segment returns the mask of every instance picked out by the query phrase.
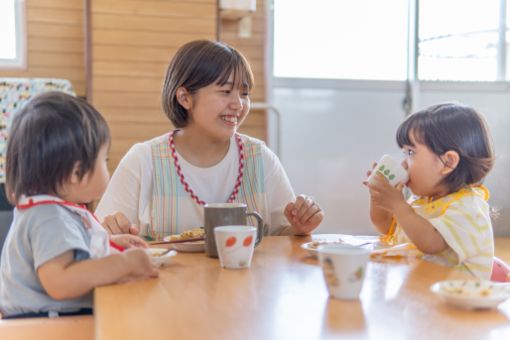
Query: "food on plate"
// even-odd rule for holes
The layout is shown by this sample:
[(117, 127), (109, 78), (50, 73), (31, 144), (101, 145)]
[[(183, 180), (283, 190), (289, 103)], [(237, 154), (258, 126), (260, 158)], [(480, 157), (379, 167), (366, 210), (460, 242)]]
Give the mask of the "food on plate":
[(177, 234), (169, 236), (168, 239), (169, 241), (173, 241), (189, 239), (203, 238), (204, 236), (204, 229), (200, 227), (196, 227), (198, 228), (193, 228), (185, 231), (180, 234)]
[(154, 257), (160, 257), (164, 255), (169, 252), (169, 249), (161, 248), (148, 248), (148, 250), (151, 256)]
[(331, 241), (333, 240), (315, 240), (308, 243), (308, 248), (312, 249), (313, 250), (317, 250), (317, 249), (320, 245), (331, 244), (341, 244), (345, 243), (341, 240)]
[(494, 288), (494, 284), (482, 284), (481, 282), (455, 281), (450, 281), (442, 284), (441, 286), (441, 290), (446, 293), (453, 295), (460, 296), (473, 297), (471, 296), (487, 297), (493, 294)]

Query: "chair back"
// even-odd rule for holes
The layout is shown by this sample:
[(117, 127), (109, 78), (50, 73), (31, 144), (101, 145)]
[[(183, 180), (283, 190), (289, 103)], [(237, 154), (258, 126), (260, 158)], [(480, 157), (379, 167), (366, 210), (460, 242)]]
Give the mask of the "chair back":
[(72, 95), (76, 95), (69, 80), (61, 79), (36, 78), (0, 78), (0, 183), (5, 183), (5, 161), (7, 141), (9, 133), (9, 129), (14, 116), (34, 95), (45, 92), (54, 91), (61, 91)]

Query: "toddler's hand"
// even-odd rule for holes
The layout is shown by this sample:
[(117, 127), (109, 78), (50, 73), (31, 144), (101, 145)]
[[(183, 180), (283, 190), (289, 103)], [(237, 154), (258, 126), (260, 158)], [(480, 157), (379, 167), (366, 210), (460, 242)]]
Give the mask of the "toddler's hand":
[(372, 205), (389, 211), (393, 213), (395, 212), (397, 208), (403, 204), (407, 204), (402, 191), (404, 187), (404, 183), (399, 183), (394, 187), (389, 183), (383, 175), (376, 174), (373, 181), (366, 184), (369, 189), (371, 200)]
[(111, 235), (111, 240), (120, 246), (126, 249), (135, 247), (136, 248), (147, 248), (148, 244), (141, 238), (137, 236), (129, 234), (119, 234), (115, 235)]
[(362, 183), (365, 185), (369, 184), (368, 183), (368, 179), (372, 173), (373, 169), (377, 166), (377, 162), (373, 162), (372, 165), (371, 169), (366, 172), (366, 178)]
[(138, 227), (130, 222), (124, 214), (120, 212), (117, 212), (111, 215), (107, 215), (104, 219), (102, 224), (105, 229), (111, 234), (129, 234), (138, 235), (139, 231)]
[(130, 277), (135, 278), (139, 278), (158, 277), (158, 272), (156, 268), (152, 263), (150, 257), (145, 250), (138, 248), (133, 248), (127, 250), (123, 253), (126, 258), (128, 265), (130, 269)]
[(295, 230), (295, 234), (302, 235), (310, 234), (320, 224), (324, 217), (324, 213), (316, 202), (315, 203), (311, 196), (299, 195), (296, 200), (296, 201), (287, 205), (284, 211), (285, 216)]

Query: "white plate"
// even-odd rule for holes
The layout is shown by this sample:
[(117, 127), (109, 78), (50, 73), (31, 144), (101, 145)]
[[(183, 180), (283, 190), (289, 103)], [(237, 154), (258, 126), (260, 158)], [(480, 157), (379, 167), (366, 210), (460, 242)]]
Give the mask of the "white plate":
[(490, 281), (460, 280), (448, 280), (437, 282), (431, 286), (430, 290), (441, 298), (445, 302), (453, 306), (466, 309), (488, 309), (495, 308), (502, 302), (510, 297), (510, 284), (498, 283)]
[[(170, 244), (171, 248), (181, 252), (205, 252), (205, 242), (206, 241), (202, 240), (200, 241), (182, 242), (178, 243), (174, 243)], [(171, 241), (172, 236), (177, 236), (175, 235), (171, 235), (163, 238), (164, 241)]]
[(171, 250), (165, 254), (161, 255), (162, 254), (168, 250), (165, 248), (147, 248), (146, 250), (151, 257), (152, 263), (156, 266), (160, 267), (165, 266), (169, 264), (172, 257), (176, 255), (178, 253), (174, 250)]
[(331, 241), (321, 240), (317, 240), (311, 242), (305, 243), (301, 245), (301, 248), (306, 250), (308, 251), (310, 255), (317, 256), (318, 254), (318, 248), (320, 245), (331, 244), (345, 244), (344, 242), (340, 241)]
[(325, 244), (339, 244), (348, 246), (361, 247), (371, 247), (370, 250), (378, 245), (379, 239), (377, 236), (358, 236), (346, 235), (342, 235), (335, 239), (316, 239), (313, 241), (302, 244), (300, 248), (307, 250), (311, 255), (316, 256), (318, 253), (318, 246)]

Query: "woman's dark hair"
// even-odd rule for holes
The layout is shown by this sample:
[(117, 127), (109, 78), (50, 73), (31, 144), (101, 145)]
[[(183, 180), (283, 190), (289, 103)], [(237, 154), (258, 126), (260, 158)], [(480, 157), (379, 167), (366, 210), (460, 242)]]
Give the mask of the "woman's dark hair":
[(467, 185), (480, 184), (492, 168), (495, 160), (492, 139), (486, 123), (482, 115), (472, 108), (454, 103), (446, 103), (432, 106), (410, 115), (399, 127), (396, 134), (397, 143), (401, 148), (405, 145), (414, 146), (410, 138), (411, 134), (417, 142), (426, 146), (435, 154), (439, 156), (451, 150), (457, 152), (460, 158), (457, 167), (443, 180), (452, 193)]
[(62, 92), (47, 92), (32, 98), (14, 117), (9, 133), (6, 158), (6, 183), (7, 195), (12, 204), (16, 204), (22, 195), (51, 194), (57, 194), (59, 186), (69, 179), (76, 164), (79, 163), (79, 175), (81, 179), (88, 173), (93, 171), (100, 148), (110, 142), (109, 130), (106, 122), (99, 112), (84, 100), (68, 95)]
[(162, 106), (164, 111), (175, 127), (184, 127), (189, 123), (188, 111), (178, 103), (176, 96), (177, 88), (183, 87), (191, 94), (195, 94), (199, 89), (214, 83), (222, 86), (226, 84), (230, 75), (233, 74), (234, 87), (251, 90), (254, 83), (252, 71), (245, 57), (238, 51), (229, 45), (219, 42), (215, 42), (207, 40), (196, 40), (188, 43), (182, 46), (177, 52), (170, 63), (167, 70), (162, 91)]

